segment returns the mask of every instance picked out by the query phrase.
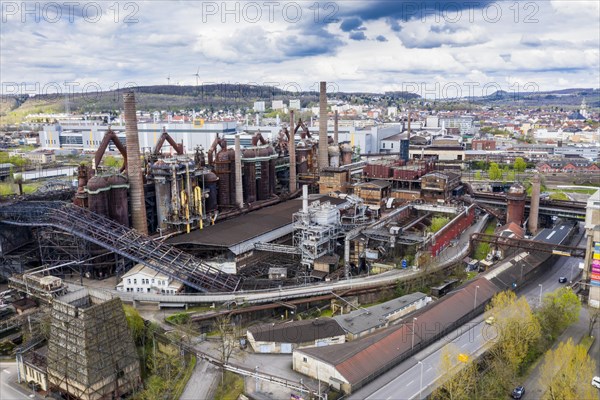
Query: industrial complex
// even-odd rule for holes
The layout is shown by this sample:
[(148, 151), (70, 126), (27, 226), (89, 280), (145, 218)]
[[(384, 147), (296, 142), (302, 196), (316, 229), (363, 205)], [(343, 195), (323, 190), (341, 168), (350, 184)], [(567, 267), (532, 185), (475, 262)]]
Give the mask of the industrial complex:
[[(46, 124), (40, 134), (40, 145), (46, 150), (88, 152), (94, 161), (77, 165), (74, 186), (4, 199), (0, 202), (0, 277), (5, 279), (19, 313), (0, 326), (0, 332), (9, 332), (43, 308), (49, 317), (47, 338), (33, 337), (16, 352), (20, 379), (45, 393), (86, 400), (125, 398), (143, 389), (144, 366), (140, 362), (122, 303), (141, 308), (186, 310), (190, 306), (201, 306), (205, 312), (188, 314), (198, 333), (211, 333), (225, 317), (251, 353), (260, 356), (276, 353), (291, 359), (292, 370), (319, 386), (290, 382), (201, 353), (187, 341), (169, 339), (178, 353), (191, 352), (204, 361), (250, 378), (267, 380), (321, 398), (321, 384), (349, 396), (480, 314), (496, 293), (522, 287), (563, 256), (582, 258), (581, 273), (572, 285), (591, 307), (600, 308), (600, 190), (584, 202), (543, 197), (541, 174), (534, 170), (503, 183), (473, 179), (464, 173), (469, 165), (462, 142), (447, 134), (428, 139), (424, 137), (439, 130), (464, 133), (472, 127), (472, 118), (459, 118), (440, 127), (437, 120), (417, 121), (409, 109), (401, 123), (365, 130), (340, 125), (338, 109), (330, 113), (325, 82), (319, 84), (318, 129), (289, 110), (289, 122), (271, 126), (206, 121), (198, 118), (180, 123), (140, 122), (134, 92), (123, 92), (123, 114), (118, 123)], [(485, 242), (489, 251), (473, 260), (474, 248)], [(121, 161), (120, 165), (108, 165), (107, 156)], [(585, 238), (585, 248), (577, 242), (582, 234)], [(458, 270), (462, 279), (449, 279)], [(323, 309), (331, 309), (331, 315), (321, 316)]]

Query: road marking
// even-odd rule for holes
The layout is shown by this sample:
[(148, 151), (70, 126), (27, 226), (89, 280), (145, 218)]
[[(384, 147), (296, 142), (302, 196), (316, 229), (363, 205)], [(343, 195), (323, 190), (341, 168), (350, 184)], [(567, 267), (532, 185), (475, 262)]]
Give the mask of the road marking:
[(433, 367), (431, 366), (425, 371), (427, 372), (433, 369)]
[(407, 386), (413, 383), (415, 381), (413, 380), (412, 380), (405, 385)]
[(12, 373), (7, 369), (3, 369), (3, 372), (8, 374)]
[(467, 342), (462, 345), (459, 347), (463, 348), (469, 345), (469, 342)]

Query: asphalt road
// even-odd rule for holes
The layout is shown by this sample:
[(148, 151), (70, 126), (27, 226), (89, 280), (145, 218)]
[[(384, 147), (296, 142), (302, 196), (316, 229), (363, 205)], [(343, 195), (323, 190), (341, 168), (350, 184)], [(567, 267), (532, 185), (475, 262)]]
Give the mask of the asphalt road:
[[(393, 399), (417, 399), (433, 391), (443, 373), (439, 368), (441, 355), (444, 347), (449, 346), (449, 341), (459, 349), (460, 353), (468, 354), (472, 357), (482, 353), (487, 345), (496, 337), (494, 327), (483, 323), (483, 315), (471, 321), (428, 348), (402, 363), (378, 379), (353, 394), (349, 399), (370, 399), (374, 400)], [(558, 282), (559, 276), (565, 276), (569, 280), (573, 280), (579, 272), (578, 266), (582, 260), (570, 257), (561, 257), (543, 274), (529, 282), (518, 290), (517, 294), (526, 298), (532, 307), (538, 306), (540, 302), (540, 295), (554, 290), (565, 285)]]
[(26, 390), (17, 383), (17, 371), (16, 362), (0, 362), (0, 399), (5, 400), (38, 399), (42, 399), (42, 397), (34, 395), (31, 391)]

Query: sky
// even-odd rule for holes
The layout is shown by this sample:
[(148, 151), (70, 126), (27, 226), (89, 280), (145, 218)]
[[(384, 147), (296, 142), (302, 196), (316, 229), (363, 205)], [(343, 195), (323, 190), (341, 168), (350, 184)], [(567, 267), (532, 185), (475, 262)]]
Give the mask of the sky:
[(517, 94), (577, 87), (600, 88), (600, 2), (593, 0), (494, 1), (486, 0), (307, 1), (81, 1), (29, 2), (1, 0), (0, 33), (0, 78), (2, 94), (28, 94), (102, 91), (131, 86), (178, 84), (187, 85), (218, 83), (264, 84), (292, 91), (318, 91), (318, 81), (328, 81), (328, 91), (408, 91), (429, 98), (448, 98), (490, 94), (500, 89)]

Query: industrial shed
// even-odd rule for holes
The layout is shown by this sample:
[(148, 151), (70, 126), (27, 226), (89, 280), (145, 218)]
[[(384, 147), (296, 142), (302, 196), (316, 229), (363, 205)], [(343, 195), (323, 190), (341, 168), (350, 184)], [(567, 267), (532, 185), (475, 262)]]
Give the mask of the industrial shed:
[(355, 310), (347, 314), (336, 316), (334, 318), (346, 333), (347, 340), (354, 340), (372, 333), (387, 327), (394, 321), (409, 313), (422, 308), (430, 302), (431, 298), (424, 294), (419, 292), (415, 292), (368, 308)]
[(293, 369), (301, 373), (328, 383), (341, 384), (341, 389), (346, 393), (351, 393), (379, 376), (414, 354), (480, 313), (487, 303), (500, 289), (485, 278), (480, 278), (458, 289), (439, 301), (426, 307), (415, 315), (418, 320), (414, 320), (414, 348), (413, 344), (413, 320), (351, 342), (321, 348), (303, 349), (295, 350), (293, 356)]
[(312, 320), (295, 321), (277, 324), (265, 324), (253, 326), (247, 330), (247, 335), (248, 341), (255, 352), (260, 353), (291, 353), (296, 349), (310, 347), (321, 347), (345, 342), (345, 333), (335, 320), (330, 318), (318, 319)]

